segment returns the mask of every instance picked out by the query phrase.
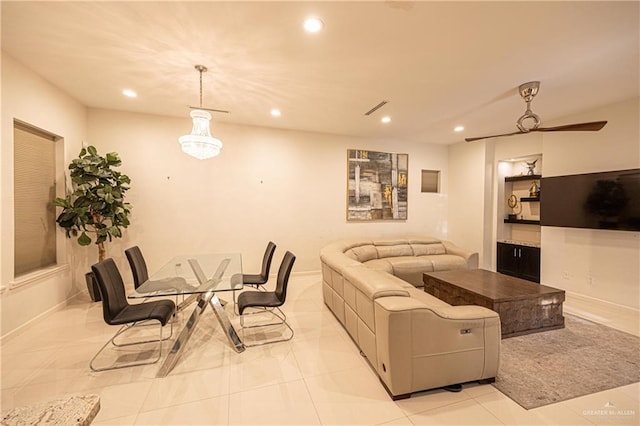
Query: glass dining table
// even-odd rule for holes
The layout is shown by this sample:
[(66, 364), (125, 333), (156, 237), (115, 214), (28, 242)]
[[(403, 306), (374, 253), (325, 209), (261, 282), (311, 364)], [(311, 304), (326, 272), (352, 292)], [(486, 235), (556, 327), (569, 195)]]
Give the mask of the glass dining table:
[(236, 253), (223, 254), (183, 255), (174, 257), (134, 291), (128, 294), (128, 298), (171, 297), (178, 295), (186, 296), (182, 303), (178, 304), (177, 311), (182, 311), (195, 302), (196, 306), (190, 315), (156, 376), (165, 377), (174, 368), (203, 313), (207, 305), (212, 308), (233, 349), (237, 352), (245, 351), (245, 346), (230, 321), (216, 292), (239, 290), (243, 287), (241, 254)]

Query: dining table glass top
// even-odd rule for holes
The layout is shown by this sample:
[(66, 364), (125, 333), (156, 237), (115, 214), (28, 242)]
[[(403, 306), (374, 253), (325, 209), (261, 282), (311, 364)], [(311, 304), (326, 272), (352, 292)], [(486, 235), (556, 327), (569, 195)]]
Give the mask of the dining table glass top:
[(222, 291), (239, 290), (243, 287), (241, 254), (237, 253), (219, 254), (182, 255), (176, 256), (149, 277), (150, 278), (127, 296), (131, 298), (139, 298), (154, 297), (184, 294), (199, 294), (211, 291)]

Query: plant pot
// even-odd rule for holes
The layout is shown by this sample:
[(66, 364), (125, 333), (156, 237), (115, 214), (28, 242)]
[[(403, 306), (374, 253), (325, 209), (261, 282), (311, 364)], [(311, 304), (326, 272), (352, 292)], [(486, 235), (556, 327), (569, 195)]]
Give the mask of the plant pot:
[(91, 300), (95, 302), (101, 301), (101, 297), (98, 285), (95, 277), (92, 272), (87, 272), (85, 276), (87, 287)]

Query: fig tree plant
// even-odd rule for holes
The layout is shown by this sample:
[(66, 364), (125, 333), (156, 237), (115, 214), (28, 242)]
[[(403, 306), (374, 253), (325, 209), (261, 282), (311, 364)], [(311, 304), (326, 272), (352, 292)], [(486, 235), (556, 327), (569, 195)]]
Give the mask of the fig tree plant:
[(101, 262), (106, 257), (105, 242), (122, 237), (122, 228), (126, 228), (130, 225), (129, 216), (132, 206), (125, 202), (125, 194), (129, 188), (130, 177), (113, 169), (121, 165), (121, 160), (116, 152), (107, 153), (105, 157), (100, 156), (94, 146), (88, 146), (80, 151), (78, 158), (74, 159), (69, 165), (72, 189), (64, 198), (58, 197), (53, 201), (54, 205), (63, 208), (56, 221), (65, 230), (67, 238), (77, 238), (77, 242), (82, 246), (87, 246), (94, 242), (98, 247), (98, 258)]

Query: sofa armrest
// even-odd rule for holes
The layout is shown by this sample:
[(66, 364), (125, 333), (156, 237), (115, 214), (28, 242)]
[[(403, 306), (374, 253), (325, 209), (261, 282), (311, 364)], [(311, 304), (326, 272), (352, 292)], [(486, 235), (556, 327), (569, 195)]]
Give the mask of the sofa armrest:
[(348, 257), (343, 254), (339, 253), (326, 253), (321, 255), (321, 262), (328, 265), (333, 269), (341, 273), (347, 268), (353, 266), (357, 266), (362, 265), (362, 263)]
[(473, 305), (461, 305), (459, 306), (437, 307), (429, 307), (437, 316), (444, 319), (457, 320), (491, 319), (499, 321), (499, 316), (497, 312), (484, 307)]
[(450, 384), (495, 377), (498, 371), (500, 342), (500, 323), (498, 314), (488, 309), (476, 306), (428, 307), (420, 301), (409, 297), (384, 297), (375, 300), (377, 371), (392, 395), (401, 395), (420, 389), (430, 389)]
[(460, 256), (464, 258), (466, 262), (469, 269), (477, 269), (479, 265), (479, 257), (478, 253), (473, 251), (462, 248), (448, 241), (443, 240), (442, 243), (444, 246), (447, 254), (451, 254)]
[(357, 266), (345, 268), (343, 277), (347, 280), (368, 299), (372, 300), (383, 297), (404, 296), (408, 298), (409, 294), (402, 280), (388, 273), (367, 268), (367, 267), (361, 264)]

